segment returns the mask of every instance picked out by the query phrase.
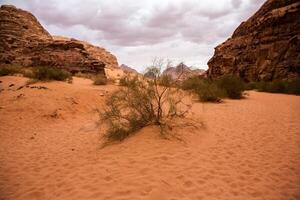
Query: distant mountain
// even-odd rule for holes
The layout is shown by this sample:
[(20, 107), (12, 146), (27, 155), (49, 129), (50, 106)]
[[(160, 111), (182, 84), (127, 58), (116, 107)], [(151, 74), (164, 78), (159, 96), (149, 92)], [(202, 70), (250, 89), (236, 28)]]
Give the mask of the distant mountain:
[(124, 71), (126, 72), (133, 73), (138, 73), (136, 70), (124, 64), (121, 64), (119, 67)]
[(206, 70), (202, 69), (192, 69), (192, 68), (187, 66), (183, 63), (181, 63), (176, 66), (177, 67), (170, 67), (164, 70), (162, 74), (164, 75), (168, 75), (169, 76), (173, 79), (175, 79), (179, 78), (179, 80), (184, 80), (190, 77), (195, 76), (205, 76), (206, 72)]

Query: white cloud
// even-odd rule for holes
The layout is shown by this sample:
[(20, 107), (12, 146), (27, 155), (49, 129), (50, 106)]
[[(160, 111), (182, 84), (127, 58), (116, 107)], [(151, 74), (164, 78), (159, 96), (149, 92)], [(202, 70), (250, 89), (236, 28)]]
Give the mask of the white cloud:
[(36, 16), (50, 33), (56, 35), (62, 35), (88, 41), (92, 43), (103, 47), (110, 51), (117, 56), (119, 63), (124, 63), (141, 71), (148, 65), (153, 57), (157, 56), (169, 58), (179, 62), (184, 61), (189, 65), (206, 68), (206, 63), (213, 54), (214, 47), (221, 42), (226, 40), (233, 32), (238, 25), (252, 15), (262, 4), (263, 0), (160, 0), (145, 0), (141, 1), (131, 0), (88, 0), (84, 1), (78, 0), (49, 0), (45, 1), (39, 0), (30, 0), (26, 1), (18, 0), (0, 0), (0, 4), (12, 4), (31, 12)]

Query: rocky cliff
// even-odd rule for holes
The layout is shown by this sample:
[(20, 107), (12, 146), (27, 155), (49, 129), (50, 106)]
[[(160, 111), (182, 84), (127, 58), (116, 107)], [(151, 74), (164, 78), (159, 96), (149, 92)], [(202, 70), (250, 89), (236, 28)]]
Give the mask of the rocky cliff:
[(261, 8), (250, 18), (239, 26), (228, 40), (215, 48), (214, 56), (209, 60), (208, 65), (209, 66), (208, 75), (213, 78), (226, 74), (235, 74), (247, 81), (270, 81), (278, 79), (286, 79), (300, 76), (300, 4), (299, 0), (267, 0)]
[(69, 71), (73, 73), (80, 72), (100, 73), (104, 74), (104, 67), (118, 67), (117, 58), (102, 48), (94, 46), (85, 42), (74, 39), (70, 39), (62, 37), (56, 37), (52, 36), (46, 31), (32, 14), (28, 12), (9, 5), (2, 5), (0, 9), (0, 64), (13, 64), (25, 66), (45, 66), (61, 68)]

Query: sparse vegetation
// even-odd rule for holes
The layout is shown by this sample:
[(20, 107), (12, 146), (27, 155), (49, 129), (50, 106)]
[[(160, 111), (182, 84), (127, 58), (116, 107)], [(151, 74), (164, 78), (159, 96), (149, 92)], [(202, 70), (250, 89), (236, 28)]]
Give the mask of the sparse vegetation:
[(125, 75), (127, 76), (122, 76), (124, 77), (120, 78), (119, 83), (120, 86), (125, 86), (127, 87), (134, 86), (139, 79), (137, 75), (135, 76)]
[(79, 73), (75, 73), (74, 76), (77, 77), (88, 79), (92, 79), (96, 76), (93, 74), (89, 73), (77, 72)]
[(192, 91), (198, 95), (200, 101), (207, 102), (219, 102), (222, 98), (226, 98), (226, 97), (230, 98), (235, 99), (241, 98), (244, 90), (244, 84), (242, 80), (237, 77), (233, 76), (223, 76), (216, 80), (210, 80), (206, 78), (196, 76), (188, 79), (184, 81), (183, 82), (181, 86), (184, 90), (188, 90)]
[(232, 75), (225, 75), (216, 80), (216, 83), (218, 87), (226, 92), (226, 96), (229, 98), (234, 99), (238, 99), (242, 98), (243, 91), (245, 90), (244, 88), (244, 84), (243, 80), (236, 76)]
[(0, 66), (0, 76), (4, 76), (17, 74), (22, 72), (22, 68), (19, 66), (11, 65), (7, 66), (9, 65), (5, 66)]
[(183, 117), (187, 112), (190, 107), (182, 102), (183, 94), (178, 88), (171, 88), (167, 83), (163, 86), (159, 86), (159, 82), (161, 75), (160, 69), (163, 64), (163, 60), (155, 60), (153, 66), (149, 68), (147, 73), (153, 75), (154, 79), (131, 77), (125, 77), (119, 82), (124, 86), (110, 95), (107, 99), (105, 112), (101, 114), (102, 119), (107, 123), (108, 129), (105, 135), (108, 142), (121, 141), (146, 126), (151, 124), (159, 126), (161, 129), (161, 134), (164, 134), (167, 121), (175, 117)]
[(254, 82), (248, 83), (246, 87), (248, 91), (249, 90), (253, 90), (254, 89), (258, 91), (262, 92), (279, 93), (292, 94), (300, 95), (300, 78), (297, 78), (289, 80), (283, 81), (282, 81), (264, 82)]
[(10, 75), (21, 74), (25, 77), (41, 81), (57, 80), (60, 81), (71, 80), (72, 78), (72, 74), (64, 70), (54, 68), (46, 67), (24, 67), (12, 65), (7, 65), (9, 66), (4, 66), (0, 67), (0, 76)]
[(171, 76), (169, 75), (163, 75), (159, 78), (158, 83), (160, 86), (173, 87), (171, 86), (175, 87), (176, 85)]
[(220, 102), (222, 98), (226, 97), (226, 92), (218, 87), (215, 83), (208, 81), (203, 81), (202, 83), (198, 85), (196, 89), (194, 90), (195, 92), (198, 96), (201, 102)]
[(94, 86), (95, 85), (106, 85), (107, 83), (107, 78), (103, 75), (100, 74), (98, 75), (93, 78), (94, 83), (93, 81)]
[(188, 79), (183, 82), (181, 87), (185, 90), (189, 90), (194, 92), (198, 97), (200, 101), (205, 102), (219, 102), (221, 99), (222, 98), (226, 96), (226, 95), (225, 91), (219, 88), (216, 83), (208, 79), (196, 76)]
[(48, 67), (35, 67), (32, 72), (33, 72), (30, 78), (42, 81), (49, 81), (51, 80), (64, 81), (72, 79), (72, 75), (71, 73), (61, 69), (52, 68)]

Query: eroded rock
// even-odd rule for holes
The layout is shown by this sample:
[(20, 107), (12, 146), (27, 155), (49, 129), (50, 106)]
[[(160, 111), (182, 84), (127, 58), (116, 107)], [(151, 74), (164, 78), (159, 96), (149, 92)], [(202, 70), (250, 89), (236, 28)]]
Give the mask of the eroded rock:
[(300, 76), (300, 4), (299, 0), (268, 0), (253, 16), (239, 26), (234, 32), (231, 38), (226, 41), (215, 48), (215, 53), (208, 63), (209, 68), (208, 75), (213, 78), (226, 74), (235, 74), (247, 81), (269, 81), (281, 79), (288, 79)]
[(118, 67), (117, 58), (101, 47), (97, 47), (85, 42), (74, 39), (52, 36), (47, 32), (33, 15), (28, 12), (9, 5), (2, 5), (0, 9), (0, 64), (7, 64), (27, 66), (45, 66), (61, 68), (73, 73), (80, 72), (99, 73), (105, 74), (104, 67)]

